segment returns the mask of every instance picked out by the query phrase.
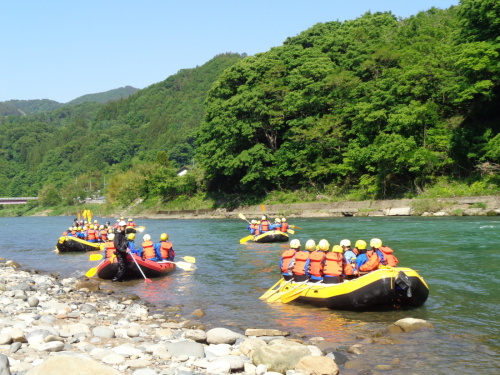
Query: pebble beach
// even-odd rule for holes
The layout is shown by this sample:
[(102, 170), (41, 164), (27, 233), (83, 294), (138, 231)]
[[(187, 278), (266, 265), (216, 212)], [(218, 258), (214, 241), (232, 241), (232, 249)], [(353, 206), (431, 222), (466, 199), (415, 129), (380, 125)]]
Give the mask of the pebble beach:
[(432, 324), (424, 320), (408, 318), (398, 321), (381, 331), (359, 338), (358, 343), (351, 344), (326, 342), (322, 337), (306, 338), (275, 329), (261, 329), (251, 326), (243, 332), (235, 332), (226, 328), (206, 328), (203, 323), (204, 312), (199, 308), (187, 316), (181, 316), (179, 307), (171, 306), (159, 309), (133, 295), (115, 293), (112, 289), (101, 289), (99, 280), (80, 278), (61, 278), (57, 275), (42, 274), (34, 270), (24, 270), (15, 262), (3, 259), (0, 263), (0, 375), (68, 374), (75, 375), (97, 374), (170, 375), (222, 374), (272, 375), (277, 374), (295, 375), (308, 374), (361, 374), (369, 370), (371, 374), (398, 369), (399, 359), (386, 358), (380, 363), (366, 365), (360, 359), (364, 351), (398, 341), (397, 337), (433, 329)]

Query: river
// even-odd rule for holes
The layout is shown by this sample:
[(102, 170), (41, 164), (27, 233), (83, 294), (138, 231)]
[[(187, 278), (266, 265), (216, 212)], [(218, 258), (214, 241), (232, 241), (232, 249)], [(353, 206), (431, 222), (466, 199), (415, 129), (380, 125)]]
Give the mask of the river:
[[(353, 243), (358, 239), (380, 238), (395, 251), (401, 265), (418, 270), (430, 287), (430, 297), (423, 306), (414, 310), (375, 312), (346, 312), (314, 307), (296, 302), (288, 304), (269, 304), (257, 298), (279, 279), (278, 263), (280, 254), (286, 244), (239, 244), (239, 239), (248, 235), (245, 222), (238, 219), (200, 220), (136, 220), (156, 242), (163, 231), (168, 233), (178, 256), (195, 256), (197, 268), (194, 272), (177, 270), (174, 274), (148, 283), (138, 280), (116, 285), (106, 281), (102, 288), (114, 288), (136, 294), (161, 308), (170, 305), (179, 305), (186, 316), (199, 307), (207, 313), (201, 320), (208, 327), (223, 326), (241, 332), (248, 328), (280, 328), (309, 338), (319, 336), (336, 343), (340, 347), (360, 342), (362, 338), (402, 318), (409, 317), (424, 319), (434, 324), (435, 330), (399, 336), (391, 345), (366, 345), (364, 360), (379, 363), (381, 355), (396, 361), (398, 370), (385, 370), (384, 374), (410, 373), (415, 374), (500, 374), (500, 217), (445, 217), (433, 218), (411, 217), (346, 218), (323, 218), (289, 219), (290, 223), (302, 227), (290, 238), (299, 238), (304, 245), (305, 240), (327, 238), (331, 244), (348, 237)], [(73, 217), (20, 217), (16, 218), (0, 218), (0, 256), (20, 263), (23, 267), (58, 273), (62, 276), (80, 276), (98, 263), (89, 261), (89, 253), (56, 254), (53, 250), (60, 235), (72, 222)], [(116, 219), (95, 217), (101, 222)], [(138, 234), (139, 245), (143, 235)]]

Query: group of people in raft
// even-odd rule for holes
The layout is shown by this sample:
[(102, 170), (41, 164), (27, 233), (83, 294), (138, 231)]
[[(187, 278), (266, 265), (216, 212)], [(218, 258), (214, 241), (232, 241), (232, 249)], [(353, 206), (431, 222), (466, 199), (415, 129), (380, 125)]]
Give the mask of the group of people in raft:
[(278, 230), (285, 233), (289, 230), (289, 225), (284, 217), (282, 218), (275, 218), (275, 221), (273, 225), (267, 218), (267, 215), (263, 215), (260, 221), (256, 220), (252, 220), (247, 227), (251, 234), (256, 236), (266, 232), (274, 230)]
[(374, 237), (370, 242), (370, 246), (368, 250), (366, 240), (356, 240), (355, 247), (351, 249), (351, 241), (347, 239), (342, 240), (339, 245), (334, 245), (330, 250), (330, 243), (325, 239), (320, 240), (317, 245), (314, 240), (308, 240), (302, 250), (300, 240), (296, 239), (291, 240), (289, 248), (283, 251), (280, 261), (280, 269), (284, 280), (293, 280), (297, 282), (322, 282), (328, 284), (342, 283), (344, 279), (349, 280), (384, 266), (395, 267), (399, 262), (391, 248), (382, 245), (382, 240)]
[[(117, 219), (115, 224), (112, 226), (108, 220), (105, 224), (99, 224), (97, 220), (94, 220), (92, 224), (84, 220), (80, 221), (75, 218), (72, 226), (62, 233), (63, 236), (74, 237), (93, 243), (102, 243), (107, 241), (109, 234), (115, 232), (118, 227), (119, 222), (123, 221), (123, 216), (121, 219)], [(126, 228), (135, 228), (136, 224), (131, 217), (126, 224)]]

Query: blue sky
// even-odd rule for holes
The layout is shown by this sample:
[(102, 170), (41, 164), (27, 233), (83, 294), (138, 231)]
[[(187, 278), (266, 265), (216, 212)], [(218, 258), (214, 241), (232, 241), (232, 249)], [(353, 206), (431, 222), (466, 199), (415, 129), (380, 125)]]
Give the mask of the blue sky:
[(397, 16), (405, 18), (432, 7), (444, 9), (458, 4), (459, 0), (354, 0), (348, 1), (324, 0), (147, 0), (0, 0), (0, 101), (10, 100), (49, 99), (64, 103), (83, 95), (101, 92), (129, 85), (141, 89), (161, 81), (183, 69), (200, 66), (218, 54), (228, 52), (255, 54), (282, 44), (287, 37), (296, 35), (317, 23), (355, 19), (366, 12), (390, 11)]

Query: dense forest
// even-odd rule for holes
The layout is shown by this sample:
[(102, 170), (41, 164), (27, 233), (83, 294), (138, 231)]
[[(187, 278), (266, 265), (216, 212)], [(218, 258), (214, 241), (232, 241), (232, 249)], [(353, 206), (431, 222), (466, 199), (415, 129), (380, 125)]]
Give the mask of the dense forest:
[[(0, 116), (0, 196), (39, 196), (40, 205), (74, 204), (78, 197), (105, 193), (109, 204), (127, 205), (138, 198), (164, 202), (182, 197), (225, 197), (238, 203), (261, 199), (274, 192), (308, 191), (321, 196), (363, 199), (416, 197), (436, 185), (459, 183), (474, 187), (478, 193), (497, 191), (500, 185), (500, 3), (494, 0), (462, 0), (458, 6), (443, 10), (434, 8), (402, 20), (391, 13), (367, 13), (354, 20), (317, 24), (269, 51), (252, 56), (231, 53), (221, 54), (200, 67), (184, 70), (127, 98), (105, 104), (88, 102), (27, 116)], [(178, 177), (176, 171), (184, 165), (191, 168), (185, 176)]]

